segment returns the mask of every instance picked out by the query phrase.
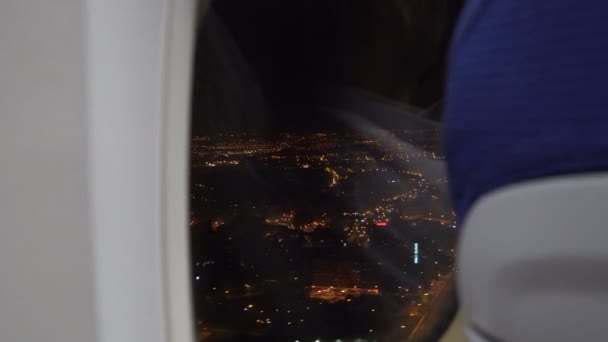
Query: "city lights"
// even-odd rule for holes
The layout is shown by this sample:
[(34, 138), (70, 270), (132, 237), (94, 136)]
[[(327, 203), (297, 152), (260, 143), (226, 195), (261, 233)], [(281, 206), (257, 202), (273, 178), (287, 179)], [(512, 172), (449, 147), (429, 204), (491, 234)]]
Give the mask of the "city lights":
[[(327, 312), (338, 313), (342, 310), (352, 310), (364, 324), (348, 328), (356, 330), (355, 340), (377, 338), (390, 331), (374, 323), (393, 317), (395, 313), (384, 304), (390, 302), (403, 313), (399, 321), (391, 323), (392, 330), (397, 329), (404, 339), (428, 312), (430, 304), (441, 290), (439, 274), (447, 274), (452, 268), (453, 247), (438, 235), (456, 225), (452, 211), (437, 209), (445, 198), (445, 178), (416, 167), (418, 161), (442, 157), (424, 150), (412, 149), (407, 141), (425, 137), (427, 133), (412, 131), (390, 131), (399, 143), (386, 147), (381, 140), (353, 133), (283, 134), (271, 140), (248, 134), (233, 134), (220, 137), (198, 137), (192, 140), (192, 185), (190, 229), (193, 239), (195, 294), (206, 314), (217, 313), (214, 323), (205, 318), (206, 334), (221, 336), (237, 331), (245, 336), (263, 336), (279, 332), (289, 341), (315, 340), (302, 331), (313, 331), (325, 323)], [(333, 320), (341, 322), (339, 313)]]

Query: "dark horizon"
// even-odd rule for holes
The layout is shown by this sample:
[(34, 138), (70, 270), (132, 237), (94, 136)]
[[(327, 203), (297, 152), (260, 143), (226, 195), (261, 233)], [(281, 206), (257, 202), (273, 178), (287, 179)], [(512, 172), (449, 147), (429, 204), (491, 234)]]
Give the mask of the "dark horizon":
[[(278, 0), (225, 0), (212, 2), (212, 9), (198, 33), (192, 98), (192, 133), (196, 135), (240, 131), (249, 131), (271, 136), (285, 130), (299, 132), (342, 130), (346, 123), (324, 110), (323, 105), (336, 99), (325, 91), (337, 84), (369, 92), (379, 99), (420, 108), (428, 108), (440, 102), (443, 91), (444, 56), (453, 21), (460, 7), (458, 1), (392, 7), (399, 1), (385, 0), (381, 2), (325, 0), (286, 2)], [(404, 29), (404, 17), (418, 14), (421, 18)], [(438, 121), (441, 112), (435, 109), (426, 116)], [(368, 121), (376, 121), (372, 113), (363, 113)]]

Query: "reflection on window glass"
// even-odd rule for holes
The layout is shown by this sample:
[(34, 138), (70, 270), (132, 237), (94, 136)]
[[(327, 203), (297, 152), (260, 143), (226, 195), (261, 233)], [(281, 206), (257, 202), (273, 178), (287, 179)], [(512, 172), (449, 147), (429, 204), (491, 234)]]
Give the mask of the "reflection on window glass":
[(447, 198), (440, 129), (441, 90), (447, 42), (459, 5), (455, 1), (377, 0), (225, 0), (213, 2), (198, 31), (193, 97), (191, 176), (191, 253), (196, 330), (198, 341), (380, 341), (437, 340), (454, 312), (452, 277), (456, 233), (455, 217)]

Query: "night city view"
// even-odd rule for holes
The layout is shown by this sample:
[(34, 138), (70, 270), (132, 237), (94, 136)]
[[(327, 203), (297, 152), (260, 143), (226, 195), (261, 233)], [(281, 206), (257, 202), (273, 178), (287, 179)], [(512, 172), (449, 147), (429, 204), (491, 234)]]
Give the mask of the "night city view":
[(437, 341), (456, 310), (453, 281), (456, 228), (456, 220), (449, 201), (442, 143), (441, 118), (444, 60), (449, 35), (458, 7), (456, 2), (404, 1), (400, 0), (364, 1), (318, 0), (299, 1), (267, 0), (214, 0), (199, 30), (193, 79), (190, 190), (191, 267), (195, 329), (198, 341), (348, 342), (353, 341)]
[[(438, 301), (446, 300), (448, 284), (453, 267), (455, 235), (455, 218), (445, 199), (446, 177), (433, 178), (433, 172), (427, 173), (426, 162), (441, 164), (442, 156), (438, 154), (439, 131), (430, 130), (385, 132), (384, 134), (404, 143), (386, 146), (382, 137), (374, 139), (358, 134), (340, 133), (282, 134), (274, 140), (265, 140), (249, 134), (229, 134), (217, 137), (195, 136), (192, 141), (191, 220), (193, 285), (198, 339), (202, 341), (237, 341), (241, 340), (312, 341), (321, 340), (402, 341), (414, 338), (424, 328), (426, 318)], [(412, 144), (426, 148), (412, 150)]]

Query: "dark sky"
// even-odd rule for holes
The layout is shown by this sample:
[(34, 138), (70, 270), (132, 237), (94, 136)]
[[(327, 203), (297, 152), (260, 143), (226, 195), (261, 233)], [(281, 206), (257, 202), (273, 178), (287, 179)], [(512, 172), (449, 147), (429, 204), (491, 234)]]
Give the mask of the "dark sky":
[(316, 107), (319, 97), (324, 98), (324, 84), (345, 84), (367, 90), (390, 99), (426, 107), (441, 98), (444, 59), (447, 37), (456, 9), (449, 8), (447, 0), (318, 0), (222, 0), (213, 2), (212, 11), (198, 32), (193, 94), (193, 134), (213, 134), (232, 131), (251, 131), (271, 134), (282, 131), (338, 130), (341, 124)]

